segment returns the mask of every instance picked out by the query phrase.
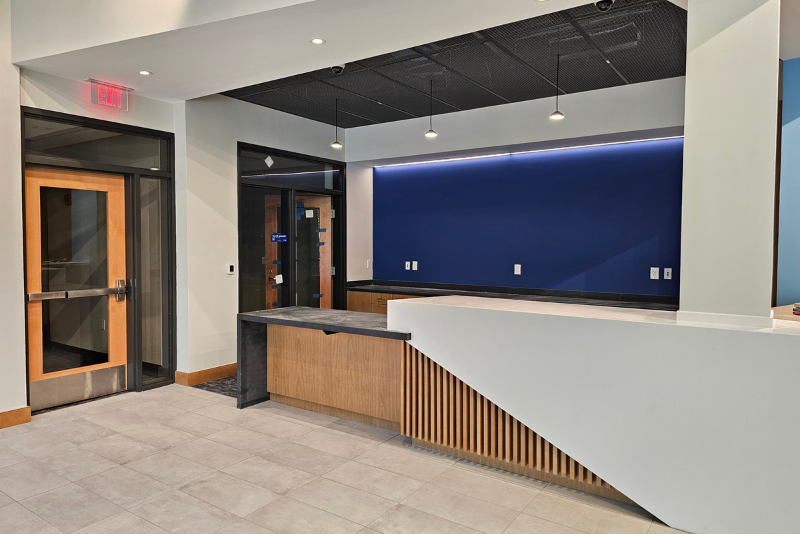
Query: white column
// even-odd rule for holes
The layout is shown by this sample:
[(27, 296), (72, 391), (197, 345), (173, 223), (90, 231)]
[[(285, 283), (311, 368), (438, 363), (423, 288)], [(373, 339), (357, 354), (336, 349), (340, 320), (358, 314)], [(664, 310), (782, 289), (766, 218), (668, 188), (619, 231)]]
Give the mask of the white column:
[(0, 0), (0, 413), (21, 408), (27, 406), (26, 385), (25, 314), (23, 256), (20, 98), (20, 77), (18, 68), (11, 64), (11, 35), (10, 0)]
[(347, 271), (348, 281), (371, 280), (373, 276), (372, 262), (373, 254), (373, 167), (349, 163), (347, 167)]
[(780, 0), (690, 0), (688, 27), (681, 281), (681, 320), (767, 326), (770, 322), (773, 264), (774, 205), (778, 117)]
[(174, 103), (175, 161), (175, 204), (176, 226), (176, 293), (177, 353), (177, 366), (176, 370), (185, 373), (189, 371), (188, 329), (189, 316), (188, 293), (188, 265), (187, 178), (187, 139), (186, 116), (186, 101)]

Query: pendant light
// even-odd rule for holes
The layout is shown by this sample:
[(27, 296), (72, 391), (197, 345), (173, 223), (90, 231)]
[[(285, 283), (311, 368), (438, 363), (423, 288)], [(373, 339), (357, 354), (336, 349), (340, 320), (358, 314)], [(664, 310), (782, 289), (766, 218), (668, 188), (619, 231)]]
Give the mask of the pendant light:
[(563, 113), (559, 111), (559, 104), (560, 82), (560, 53), (557, 56), (557, 70), (556, 93), (556, 110), (550, 115), (550, 119), (555, 121), (559, 121), (564, 119), (565, 117)]
[(430, 129), (425, 133), (425, 137), (431, 139), (436, 138), (438, 135), (436, 131), (432, 127), (433, 103), (433, 81), (431, 78), (430, 83)]
[(338, 97), (335, 101), (335, 126), (336, 134), (335, 141), (331, 145), (331, 147), (337, 150), (341, 149), (343, 145), (338, 141)]

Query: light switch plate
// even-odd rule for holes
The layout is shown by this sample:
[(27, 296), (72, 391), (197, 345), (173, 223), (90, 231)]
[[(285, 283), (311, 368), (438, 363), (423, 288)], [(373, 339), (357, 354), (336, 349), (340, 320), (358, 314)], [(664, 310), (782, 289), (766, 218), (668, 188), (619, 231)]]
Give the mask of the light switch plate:
[(405, 263), (405, 270), (411, 270), (411, 262), (407, 261)]
[(650, 272), (650, 279), (654, 280), (658, 280), (660, 277), (660, 269), (657, 267), (651, 267)]
[(665, 268), (664, 271), (664, 279), (667, 280), (672, 280), (672, 268)]
[(418, 263), (417, 261), (413, 261), (412, 264), (412, 270), (417, 271), (418, 269)]
[(371, 262), (372, 264), (371, 260), (366, 260), (367, 265), (367, 269), (371, 269)]
[(521, 264), (515, 264), (514, 267), (514, 275), (521, 275)]

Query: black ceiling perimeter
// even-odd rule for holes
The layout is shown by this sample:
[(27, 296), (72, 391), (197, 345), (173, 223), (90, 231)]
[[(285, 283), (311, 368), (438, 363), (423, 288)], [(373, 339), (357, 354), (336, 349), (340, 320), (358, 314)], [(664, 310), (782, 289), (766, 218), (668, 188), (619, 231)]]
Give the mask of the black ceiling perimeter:
[(335, 76), (328, 68), (222, 93), (231, 97), (333, 125), (335, 100), (339, 98), (339, 126), (347, 128), (428, 116), (430, 83), (433, 79), (433, 114), (439, 114), (554, 96), (556, 89), (556, 56), (561, 55), (561, 94), (568, 94), (685, 75), (687, 12), (666, 0), (618, 0), (610, 11), (600, 14), (593, 4), (501, 26), (347, 64), (344, 73)]

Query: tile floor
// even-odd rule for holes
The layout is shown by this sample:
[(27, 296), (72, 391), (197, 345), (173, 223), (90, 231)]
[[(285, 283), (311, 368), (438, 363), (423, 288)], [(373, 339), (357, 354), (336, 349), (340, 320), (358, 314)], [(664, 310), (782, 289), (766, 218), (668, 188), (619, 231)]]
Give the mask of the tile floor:
[(0, 430), (0, 533), (29, 534), (156, 534), (171, 533), (271, 534), (357, 533), (408, 534), (464, 533), (509, 534), (676, 534), (640, 509), (471, 463), (415, 446), (397, 433), (351, 421), (269, 402), (240, 411), (235, 408), (235, 399), (200, 389), (173, 385), (142, 393), (128, 393), (38, 415), (31, 423)]

